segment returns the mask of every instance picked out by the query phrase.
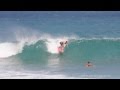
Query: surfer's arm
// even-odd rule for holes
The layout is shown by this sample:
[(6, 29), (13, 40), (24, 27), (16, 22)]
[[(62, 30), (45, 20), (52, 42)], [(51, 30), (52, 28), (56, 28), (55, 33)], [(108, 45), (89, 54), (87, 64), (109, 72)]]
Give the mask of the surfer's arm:
[(66, 47), (68, 42), (66, 42), (68, 41), (64, 42), (64, 47)]

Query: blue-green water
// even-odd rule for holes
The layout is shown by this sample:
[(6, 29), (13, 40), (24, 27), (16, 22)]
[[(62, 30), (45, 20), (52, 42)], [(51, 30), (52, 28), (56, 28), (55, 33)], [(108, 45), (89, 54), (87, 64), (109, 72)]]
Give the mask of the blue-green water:
[[(1, 11), (0, 14), (0, 78), (120, 78), (120, 74), (119, 70), (120, 66), (120, 59), (119, 61), (120, 55), (120, 11), (28, 11)], [(68, 39), (68, 44), (65, 48), (64, 54), (58, 54), (57, 49), (60, 41), (64, 41)], [(85, 67), (85, 65), (89, 60), (93, 65), (93, 67)]]

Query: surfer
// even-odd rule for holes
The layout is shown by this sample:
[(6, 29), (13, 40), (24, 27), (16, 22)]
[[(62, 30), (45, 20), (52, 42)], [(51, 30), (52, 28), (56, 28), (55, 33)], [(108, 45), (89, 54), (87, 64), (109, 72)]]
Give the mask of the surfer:
[(67, 41), (65, 42), (60, 42), (60, 46), (58, 47), (58, 51), (59, 53), (63, 53), (64, 51), (65, 46), (67, 45)]

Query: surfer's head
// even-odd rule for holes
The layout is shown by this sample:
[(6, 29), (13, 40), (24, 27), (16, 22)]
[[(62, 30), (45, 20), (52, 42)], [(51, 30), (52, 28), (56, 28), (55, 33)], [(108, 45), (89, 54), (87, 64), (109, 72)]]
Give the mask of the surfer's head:
[(60, 42), (61, 45), (63, 45), (63, 42)]

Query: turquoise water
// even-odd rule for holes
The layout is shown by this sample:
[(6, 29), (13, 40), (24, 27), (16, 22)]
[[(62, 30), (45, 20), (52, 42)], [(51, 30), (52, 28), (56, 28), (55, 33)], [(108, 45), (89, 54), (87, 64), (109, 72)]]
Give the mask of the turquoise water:
[[(0, 14), (0, 78), (120, 78), (119, 68), (120, 64), (119, 57), (120, 59), (120, 19), (120, 12), (118, 11), (61, 11), (22, 11), (24, 12), (16, 11), (1, 11)], [(66, 46), (63, 54), (59, 55), (57, 51), (58, 46), (60, 41), (65, 41), (68, 40), (68, 45)], [(88, 61), (92, 62), (93, 67), (88, 68), (84, 66)]]
[[(71, 61), (73, 63), (84, 62), (88, 60), (95, 62), (103, 63), (108, 62), (114, 60), (112, 63), (116, 63), (115, 61), (120, 62), (119, 61), (120, 55), (120, 40), (109, 40), (105, 39), (104, 41), (104, 39), (100, 40), (97, 39), (93, 40), (77, 40), (71, 41), (65, 49), (64, 54), (60, 55), (55, 55), (56, 56), (60, 57), (60, 58), (65, 60), (67, 61)], [(18, 57), (21, 57), (29, 60), (30, 59), (44, 60), (44, 61), (50, 57), (48, 56), (50, 56), (54, 55), (47, 51), (47, 47), (44, 43), (44, 42), (39, 41), (33, 45), (27, 46), (25, 46), (22, 52), (23, 53), (18, 54)]]

